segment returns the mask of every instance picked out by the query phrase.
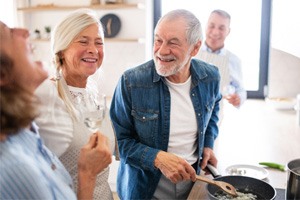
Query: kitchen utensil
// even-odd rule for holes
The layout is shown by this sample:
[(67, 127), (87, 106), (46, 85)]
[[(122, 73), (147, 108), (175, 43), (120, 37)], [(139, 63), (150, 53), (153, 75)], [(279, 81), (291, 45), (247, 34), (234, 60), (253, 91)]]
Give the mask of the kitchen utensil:
[(208, 178), (202, 176), (198, 176), (197, 174), (196, 179), (202, 181), (203, 181), (210, 184), (214, 185), (222, 189), (222, 190), (230, 195), (234, 196), (235, 197), (237, 196), (236, 189), (230, 184), (223, 181), (218, 181), (212, 180)]
[(259, 179), (263, 179), (267, 178), (268, 174), (268, 172), (265, 168), (253, 165), (243, 164), (234, 164), (236, 165), (232, 165), (226, 168), (225, 171), (227, 175), (235, 175), (246, 176), (255, 178)]
[(300, 158), (298, 159), (297, 159), (290, 161), (287, 165), (288, 170), (287, 171), (287, 182), (286, 195), (286, 199), (289, 200), (293, 200), (300, 199)]
[[(213, 176), (215, 181), (223, 181), (228, 183), (232, 185), (236, 188), (237, 192), (247, 193), (251, 193), (257, 196), (257, 199), (263, 199), (274, 200), (276, 196), (276, 190), (271, 185), (266, 182), (262, 180), (250, 177), (244, 176), (233, 175), (221, 176), (217, 169), (214, 167), (210, 165), (208, 165), (208, 169), (211, 173)], [(208, 184), (207, 187), (209, 198), (212, 200), (216, 200), (218, 199), (215, 195), (219, 193), (220, 189), (212, 184)]]

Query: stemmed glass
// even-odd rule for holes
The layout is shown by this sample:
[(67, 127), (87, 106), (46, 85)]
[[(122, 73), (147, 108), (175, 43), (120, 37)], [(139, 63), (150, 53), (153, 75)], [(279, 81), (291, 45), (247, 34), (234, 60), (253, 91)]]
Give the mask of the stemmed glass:
[(95, 94), (91, 94), (86, 96), (85, 103), (86, 103), (85, 108), (85, 112), (82, 112), (82, 115), (84, 123), (89, 130), (94, 133), (100, 129), (103, 120), (104, 120), (106, 112), (106, 98), (105, 94), (99, 93)]
[(224, 86), (222, 90), (222, 94), (224, 97), (225, 98), (229, 98), (229, 96), (233, 95), (236, 91), (235, 92), (235, 87), (229, 84), (225, 86)]

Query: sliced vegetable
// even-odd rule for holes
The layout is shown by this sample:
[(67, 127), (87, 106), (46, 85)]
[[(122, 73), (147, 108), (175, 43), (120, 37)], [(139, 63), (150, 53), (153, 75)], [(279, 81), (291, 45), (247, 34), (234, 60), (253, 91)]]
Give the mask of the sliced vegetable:
[(286, 171), (285, 165), (280, 164), (271, 162), (261, 162), (258, 164), (263, 165), (264, 165), (268, 167), (278, 169), (282, 171)]

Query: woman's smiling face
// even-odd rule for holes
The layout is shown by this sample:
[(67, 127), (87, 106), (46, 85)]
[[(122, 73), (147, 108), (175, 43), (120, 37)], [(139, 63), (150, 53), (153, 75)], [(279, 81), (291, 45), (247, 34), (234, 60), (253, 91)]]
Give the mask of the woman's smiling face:
[(85, 29), (75, 38), (67, 49), (63, 51), (61, 56), (63, 60), (63, 65), (62, 69), (68, 84), (72, 85), (73, 81), (71, 80), (82, 82), (81, 80), (86, 80), (89, 76), (94, 74), (101, 65), (103, 60), (104, 54), (103, 38), (101, 37), (101, 33), (97, 24), (94, 24), (89, 26)]
[(13, 68), (10, 73), (8, 77), (4, 77), (1, 73), (1, 86), (5, 84), (10, 84), (14, 83), (20, 85), (25, 88), (32, 92), (48, 77), (48, 73), (44, 69), (41, 62), (34, 61), (33, 54), (31, 47), (31, 45), (28, 40), (29, 34), (28, 30), (24, 29), (16, 28), (10, 28), (0, 21), (0, 28), (1, 52), (10, 58), (13, 62)]

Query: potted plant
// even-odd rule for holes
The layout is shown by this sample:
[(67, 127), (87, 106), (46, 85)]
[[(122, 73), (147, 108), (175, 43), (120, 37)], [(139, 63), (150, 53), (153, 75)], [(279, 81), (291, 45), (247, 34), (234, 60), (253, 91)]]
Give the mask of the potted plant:
[(35, 28), (34, 35), (35, 40), (36, 39), (40, 39), (41, 37), (40, 30), (36, 29)]
[(51, 27), (49, 26), (45, 26), (46, 38), (50, 38), (51, 32)]

